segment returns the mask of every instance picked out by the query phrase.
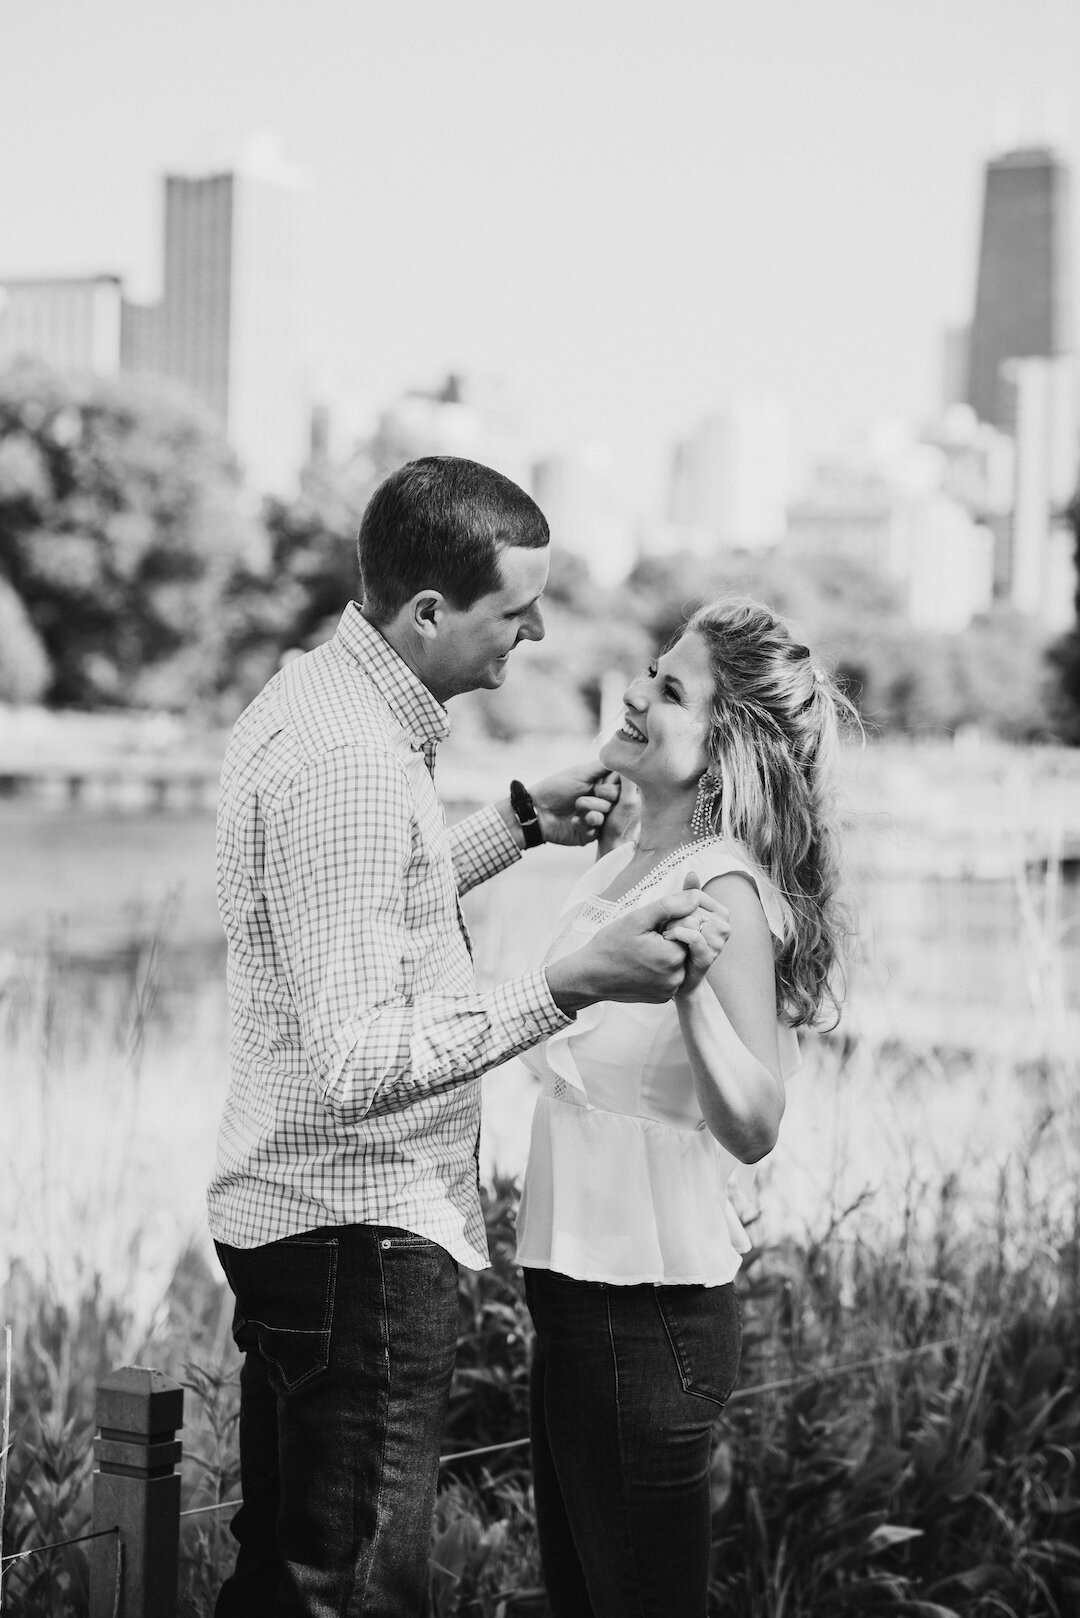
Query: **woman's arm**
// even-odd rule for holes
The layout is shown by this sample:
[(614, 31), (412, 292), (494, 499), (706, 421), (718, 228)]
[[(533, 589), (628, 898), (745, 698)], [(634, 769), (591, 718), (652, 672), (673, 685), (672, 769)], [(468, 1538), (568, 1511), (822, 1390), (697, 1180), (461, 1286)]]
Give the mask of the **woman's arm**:
[(773, 940), (754, 884), (748, 877), (730, 872), (707, 883), (704, 891), (725, 907), (731, 928), (726, 943), (703, 976), (689, 969), (685, 986), (675, 995), (675, 1003), (703, 1117), (712, 1135), (741, 1162), (755, 1163), (774, 1147), (786, 1101), (777, 1045)]

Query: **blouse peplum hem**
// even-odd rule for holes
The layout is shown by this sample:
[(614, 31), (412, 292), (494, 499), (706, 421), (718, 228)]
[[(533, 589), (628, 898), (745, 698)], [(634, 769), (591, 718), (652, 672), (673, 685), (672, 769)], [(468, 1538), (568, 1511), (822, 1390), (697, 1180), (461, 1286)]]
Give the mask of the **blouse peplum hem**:
[(652, 1118), (595, 1108), (545, 1091), (538, 1099), (533, 1120), (528, 1173), (518, 1213), (517, 1261), (524, 1266), (550, 1269), (577, 1279), (621, 1285), (652, 1284), (722, 1285), (733, 1280), (751, 1244), (727, 1195), (733, 1171), (742, 1166), (702, 1127), (686, 1129)]

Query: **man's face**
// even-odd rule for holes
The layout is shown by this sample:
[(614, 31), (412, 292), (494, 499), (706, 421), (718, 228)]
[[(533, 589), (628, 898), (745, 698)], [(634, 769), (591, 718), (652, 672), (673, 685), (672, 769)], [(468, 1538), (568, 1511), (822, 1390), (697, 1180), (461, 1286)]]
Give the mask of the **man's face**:
[(549, 570), (549, 548), (505, 547), (500, 554), (501, 587), (479, 598), (471, 607), (461, 610), (443, 600), (438, 637), (438, 676), (431, 688), (440, 701), (472, 689), (498, 689), (505, 679), (510, 652), (522, 640), (541, 640), (546, 632), (539, 604)]

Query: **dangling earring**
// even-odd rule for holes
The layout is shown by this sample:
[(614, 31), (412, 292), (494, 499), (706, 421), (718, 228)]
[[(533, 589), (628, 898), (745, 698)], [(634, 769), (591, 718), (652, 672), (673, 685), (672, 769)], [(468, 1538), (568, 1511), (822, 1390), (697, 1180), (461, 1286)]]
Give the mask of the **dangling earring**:
[(722, 793), (722, 783), (717, 777), (706, 771), (700, 778), (696, 800), (691, 820), (691, 833), (694, 838), (702, 838), (714, 834), (713, 819), (715, 807)]

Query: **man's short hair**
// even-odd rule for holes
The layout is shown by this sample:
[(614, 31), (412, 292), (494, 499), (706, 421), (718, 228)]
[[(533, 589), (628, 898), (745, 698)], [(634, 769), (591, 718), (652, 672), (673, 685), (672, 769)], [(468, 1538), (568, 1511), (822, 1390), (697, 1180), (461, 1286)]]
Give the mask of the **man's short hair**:
[(425, 588), (439, 590), (458, 610), (467, 610), (482, 596), (501, 588), (500, 553), (508, 545), (540, 549), (550, 542), (549, 526), (538, 506), (518, 485), (497, 471), (467, 459), (447, 456), (430, 456), (411, 461), (387, 477), (374, 492), (364, 512), (359, 531), (358, 549), (365, 615), (376, 624), (387, 624), (413, 596)]

